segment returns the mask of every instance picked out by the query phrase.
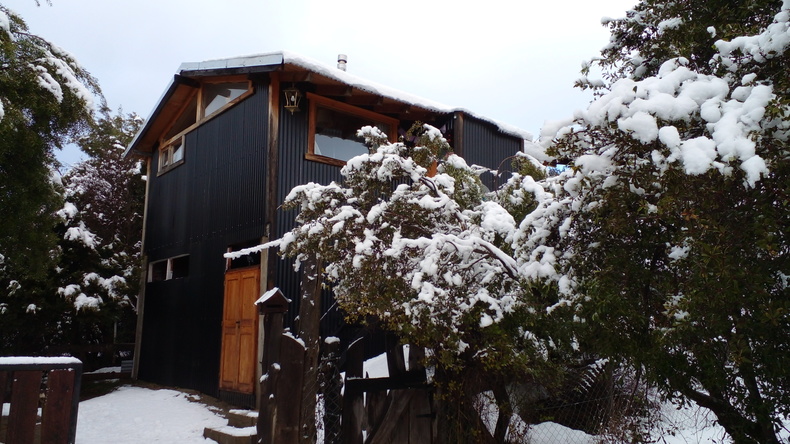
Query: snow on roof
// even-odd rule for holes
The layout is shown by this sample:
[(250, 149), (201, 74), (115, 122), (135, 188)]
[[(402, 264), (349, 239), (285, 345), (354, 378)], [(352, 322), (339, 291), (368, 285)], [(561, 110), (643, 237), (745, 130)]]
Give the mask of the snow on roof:
[[(265, 292), (259, 299), (255, 301), (255, 305), (263, 304), (267, 302), (279, 293), (282, 294), (279, 288), (275, 287)], [(290, 302), (290, 300), (286, 298), (285, 297), (286, 301)]]
[(179, 73), (187, 76), (191, 73), (202, 71), (222, 69), (239, 69), (252, 67), (273, 66), (284, 64), (296, 66), (337, 81), (366, 92), (399, 101), (431, 111), (442, 113), (462, 112), (466, 114), (495, 125), (501, 132), (527, 140), (532, 140), (532, 134), (519, 128), (474, 113), (464, 108), (450, 106), (395, 89), (357, 76), (320, 62), (316, 60), (287, 51), (274, 52), (198, 62), (184, 63), (179, 68)]

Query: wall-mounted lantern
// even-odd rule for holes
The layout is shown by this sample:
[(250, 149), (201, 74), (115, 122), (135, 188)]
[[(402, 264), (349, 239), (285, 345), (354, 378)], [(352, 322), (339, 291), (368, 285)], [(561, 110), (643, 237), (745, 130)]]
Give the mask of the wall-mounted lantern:
[(292, 113), (299, 111), (299, 103), (301, 99), (302, 95), (301, 91), (294, 86), (290, 87), (283, 90), (284, 95), (285, 97), (284, 108)]

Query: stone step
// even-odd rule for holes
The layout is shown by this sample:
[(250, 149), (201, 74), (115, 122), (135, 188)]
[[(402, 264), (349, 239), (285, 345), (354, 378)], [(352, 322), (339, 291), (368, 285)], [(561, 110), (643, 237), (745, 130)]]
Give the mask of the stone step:
[(221, 427), (206, 427), (203, 434), (204, 438), (212, 439), (219, 444), (257, 444), (257, 430), (255, 426), (242, 428), (229, 426), (223, 426)]
[(232, 409), (227, 413), (228, 423), (229, 426), (243, 428), (256, 426), (258, 417), (258, 412), (254, 410)]

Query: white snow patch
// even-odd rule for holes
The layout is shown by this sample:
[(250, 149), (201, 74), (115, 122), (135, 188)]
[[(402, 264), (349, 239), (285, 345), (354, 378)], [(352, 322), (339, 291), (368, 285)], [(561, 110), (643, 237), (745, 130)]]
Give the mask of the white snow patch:
[(226, 420), (203, 404), (197, 402), (199, 397), (168, 389), (156, 390), (128, 386), (124, 386), (107, 395), (80, 402), (76, 442), (80, 444), (103, 444), (108, 442), (108, 436), (114, 444), (131, 444), (161, 442), (184, 444), (205, 444), (203, 433), (204, 427), (221, 427), (226, 424)]

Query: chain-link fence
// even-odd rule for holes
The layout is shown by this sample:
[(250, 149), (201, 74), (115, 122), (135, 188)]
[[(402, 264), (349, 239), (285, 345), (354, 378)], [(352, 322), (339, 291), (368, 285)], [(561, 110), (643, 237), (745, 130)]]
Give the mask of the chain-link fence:
[(339, 344), (328, 344), (320, 359), (319, 374), (319, 402), (316, 421), (319, 432), (322, 436), (324, 444), (341, 444), (342, 390), (343, 382), (339, 367), (340, 355)]
[[(551, 396), (539, 385), (512, 386), (509, 390), (510, 399), (515, 409), (508, 430), (508, 442), (530, 444), (560, 444), (679, 443), (698, 444), (704, 442), (729, 443), (724, 430), (716, 425), (715, 416), (707, 409), (696, 407), (677, 408), (665, 402), (656, 391), (627, 377), (612, 378), (610, 373), (608, 378), (603, 378), (592, 384), (574, 389), (556, 396)], [(492, 394), (488, 392), (480, 395), (477, 409), (492, 432), (499, 411)]]
[[(715, 426), (715, 417), (704, 409), (676, 409), (662, 401), (657, 393), (631, 374), (620, 374), (610, 368), (590, 372), (589, 368), (565, 388), (556, 388), (551, 391), (539, 383), (510, 384), (507, 393), (513, 415), (508, 425), (507, 442), (530, 444), (598, 444), (664, 442), (663, 438), (673, 436), (676, 442), (696, 443), (709, 441), (726, 442), (724, 432)], [(318, 377), (315, 381), (317, 395), (315, 435), (306, 441), (329, 444), (341, 444), (342, 390), (343, 383), (339, 368), (340, 352), (327, 346), (320, 359)], [(490, 431), (494, 433), (499, 412), (493, 392), (482, 392), (475, 407)], [(700, 441), (700, 436), (705, 436), (706, 440)]]

